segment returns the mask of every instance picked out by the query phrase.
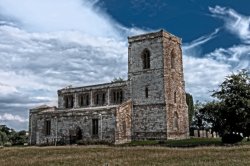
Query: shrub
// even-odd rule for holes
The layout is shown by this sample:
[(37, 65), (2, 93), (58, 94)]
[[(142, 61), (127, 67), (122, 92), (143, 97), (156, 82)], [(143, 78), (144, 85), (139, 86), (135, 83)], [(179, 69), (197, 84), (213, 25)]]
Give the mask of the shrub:
[(78, 146), (79, 145), (112, 145), (112, 143), (104, 140), (95, 140), (87, 139), (85, 140), (79, 140), (76, 142)]
[(230, 144), (234, 144), (238, 142), (240, 142), (244, 139), (243, 138), (241, 135), (237, 134), (231, 134), (233, 133), (229, 134), (224, 134), (222, 137), (222, 142), (225, 143)]

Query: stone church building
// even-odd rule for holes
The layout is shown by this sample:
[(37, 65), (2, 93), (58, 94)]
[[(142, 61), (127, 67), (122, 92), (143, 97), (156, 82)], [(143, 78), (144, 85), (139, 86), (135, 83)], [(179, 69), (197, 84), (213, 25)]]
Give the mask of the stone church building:
[(51, 107), (44, 105), (30, 110), (29, 123), (30, 145), (46, 145), (60, 143), (72, 144), (79, 141), (98, 142), (105, 142), (117, 144), (125, 143), (134, 140), (154, 139), (158, 140), (169, 139), (183, 139), (189, 137), (188, 110), (186, 102), (181, 45), (181, 39), (165, 31), (161, 30), (160, 31), (136, 36), (128, 37), (128, 80), (124, 81), (79, 87), (69, 87), (58, 90), (58, 107)]

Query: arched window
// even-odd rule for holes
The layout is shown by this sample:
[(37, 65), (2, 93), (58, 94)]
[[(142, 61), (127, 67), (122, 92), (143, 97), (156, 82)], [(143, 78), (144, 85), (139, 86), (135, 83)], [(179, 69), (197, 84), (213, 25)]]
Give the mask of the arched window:
[(175, 69), (175, 63), (176, 55), (174, 50), (172, 50), (171, 55), (171, 69)]
[(176, 111), (174, 114), (174, 118), (173, 125), (174, 129), (178, 130), (179, 126), (178, 121), (179, 121), (178, 114)]
[(148, 98), (148, 94), (149, 90), (148, 87), (145, 87), (145, 97)]
[(150, 53), (148, 49), (144, 49), (144, 51), (142, 53), (143, 69), (149, 69), (150, 67)]

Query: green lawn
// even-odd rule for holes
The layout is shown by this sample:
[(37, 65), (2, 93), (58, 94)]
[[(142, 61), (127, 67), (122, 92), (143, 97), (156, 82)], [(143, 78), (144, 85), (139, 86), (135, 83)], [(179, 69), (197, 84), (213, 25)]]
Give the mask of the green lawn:
[[(37, 166), (58, 165), (100, 165), (127, 165), (131, 166), (136, 165), (169, 165), (180, 166), (199, 165), (206, 166), (210, 165), (217, 166), (226, 166), (235, 165), (239, 166), (250, 165), (250, 147), (249, 142), (244, 142), (240, 144), (232, 146), (224, 146), (216, 145), (216, 142), (221, 142), (217, 139), (209, 139), (214, 145), (195, 147), (183, 148), (171, 148), (165, 146), (183, 145), (187, 143), (190, 144), (194, 144), (194, 142), (209, 142), (207, 139), (202, 140), (198, 139), (189, 139), (191, 140), (168, 141), (164, 142), (150, 141), (133, 142), (129, 144), (121, 146), (108, 146), (100, 145), (82, 146), (40, 147), (5, 147), (0, 149), (0, 166), (25, 166), (33, 165)], [(137, 146), (142, 145), (144, 146)]]
[[(160, 141), (154, 140), (138, 141), (134, 141), (121, 146), (156, 146), (173, 147), (191, 147), (208, 146), (227, 146), (229, 145), (225, 145), (221, 142), (221, 138), (189, 138), (191, 139), (178, 140), (174, 140)], [(236, 144), (237, 145), (250, 145), (250, 140), (248, 143), (245, 139), (241, 142)]]

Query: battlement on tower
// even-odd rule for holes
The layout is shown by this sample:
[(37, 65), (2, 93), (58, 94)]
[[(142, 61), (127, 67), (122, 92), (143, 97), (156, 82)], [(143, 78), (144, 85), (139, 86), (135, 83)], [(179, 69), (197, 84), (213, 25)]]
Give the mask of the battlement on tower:
[(156, 38), (163, 37), (178, 43), (179, 44), (183, 43), (182, 42), (182, 39), (164, 30), (160, 30), (160, 31), (148, 33), (147, 34), (143, 34), (134, 36), (128, 37), (128, 41), (129, 43), (142, 41), (145, 40), (155, 39)]

